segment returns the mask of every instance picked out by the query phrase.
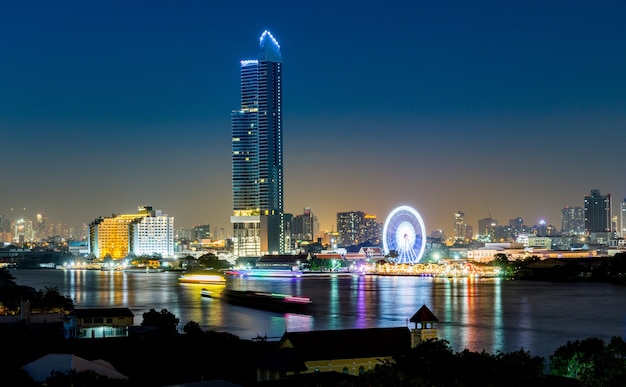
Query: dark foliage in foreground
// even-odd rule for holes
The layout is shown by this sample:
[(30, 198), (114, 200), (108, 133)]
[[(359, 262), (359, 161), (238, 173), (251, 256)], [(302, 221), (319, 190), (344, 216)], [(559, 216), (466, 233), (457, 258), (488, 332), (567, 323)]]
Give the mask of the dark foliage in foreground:
[(193, 334), (164, 335), (100, 339), (82, 339), (68, 340), (63, 338), (62, 326), (55, 325), (36, 330), (23, 325), (0, 326), (0, 340), (4, 349), (0, 353), (0, 364), (2, 364), (3, 376), (7, 380), (20, 381), (14, 385), (27, 386), (35, 385), (21, 367), (50, 353), (62, 353), (73, 354), (88, 360), (104, 359), (109, 362), (121, 373), (129, 377), (129, 381), (113, 381), (83, 374), (55, 375), (54, 381), (47, 386), (106, 386), (161, 386), (180, 383), (196, 382), (202, 380), (225, 379), (242, 384), (251, 382), (256, 379), (255, 361), (269, 351), (274, 344), (241, 339), (231, 334), (211, 331)]

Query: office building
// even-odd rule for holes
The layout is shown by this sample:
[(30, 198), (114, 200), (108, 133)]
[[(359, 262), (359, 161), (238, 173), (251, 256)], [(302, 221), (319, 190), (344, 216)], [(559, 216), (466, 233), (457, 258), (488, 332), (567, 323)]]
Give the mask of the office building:
[(587, 234), (596, 233), (604, 233), (611, 232), (612, 213), (611, 208), (611, 195), (601, 195), (600, 190), (595, 189), (590, 191), (590, 195), (584, 197), (584, 211), (585, 231)]
[(268, 254), (283, 254), (286, 246), (284, 217), (282, 112), (282, 57), (279, 44), (269, 31), (264, 31), (260, 38), (260, 51), (257, 59), (241, 61), (241, 108), (231, 113), (232, 137), (232, 195), (233, 214), (231, 218), (233, 229), (233, 252), (236, 257), (246, 256), (250, 257)]

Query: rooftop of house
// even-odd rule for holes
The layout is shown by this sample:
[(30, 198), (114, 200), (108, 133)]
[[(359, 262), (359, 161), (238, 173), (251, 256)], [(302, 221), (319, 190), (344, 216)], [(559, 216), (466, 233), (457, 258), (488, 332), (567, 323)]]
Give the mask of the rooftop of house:
[(394, 355), (410, 349), (411, 340), (410, 331), (407, 327), (394, 327), (392, 328), (377, 328), (333, 330), (302, 332), (285, 332), (279, 343), (279, 348), (294, 348), (301, 359), (305, 361), (313, 360), (382, 357)]

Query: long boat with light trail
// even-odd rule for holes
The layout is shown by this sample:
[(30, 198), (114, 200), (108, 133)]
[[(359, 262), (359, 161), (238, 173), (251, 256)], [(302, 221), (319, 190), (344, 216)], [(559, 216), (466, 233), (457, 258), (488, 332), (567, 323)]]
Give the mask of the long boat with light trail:
[(280, 312), (306, 313), (312, 302), (310, 298), (285, 294), (262, 292), (247, 290), (241, 290), (225, 289), (220, 293), (214, 293), (207, 289), (202, 289), (201, 296), (215, 299), (219, 299), (230, 304), (247, 307), (271, 311)]

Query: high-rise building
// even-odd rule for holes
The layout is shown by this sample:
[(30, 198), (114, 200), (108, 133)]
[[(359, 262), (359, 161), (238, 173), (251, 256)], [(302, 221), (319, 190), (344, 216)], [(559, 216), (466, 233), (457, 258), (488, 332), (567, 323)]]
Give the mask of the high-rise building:
[(348, 246), (361, 244), (369, 241), (371, 243), (376, 245), (380, 243), (382, 231), (382, 225), (377, 222), (377, 217), (371, 214), (367, 214), (361, 211), (351, 211), (349, 212), (341, 212), (337, 213), (337, 221), (338, 245), (343, 246)]
[(598, 233), (611, 232), (612, 211), (611, 210), (611, 195), (601, 195), (600, 191), (596, 189), (592, 189), (590, 195), (584, 197), (584, 209), (585, 229), (586, 233)]
[(194, 225), (191, 230), (191, 236), (190, 234), (191, 239), (195, 241), (200, 242), (204, 239), (209, 240), (207, 239), (211, 239), (210, 224), (205, 224), (207, 225)]
[(467, 231), (467, 224), (465, 221), (465, 215), (462, 211), (457, 211), (454, 215), (454, 243), (463, 243), (466, 241)]
[(131, 223), (130, 233), (131, 237), (130, 251), (136, 256), (159, 256), (164, 258), (168, 258), (173, 256), (175, 245), (175, 241), (174, 218), (162, 213), (162, 210), (154, 210), (150, 207), (145, 207), (144, 212), (148, 215), (137, 219)]
[(497, 240), (496, 237), (496, 229), (498, 226), (498, 221), (489, 217), (487, 218), (483, 218), (478, 220), (478, 233), (485, 239), (493, 242)]
[(573, 207), (565, 206), (561, 211), (561, 221), (562, 225), (561, 230), (562, 233), (567, 236), (580, 235), (584, 234), (585, 228), (585, 221), (583, 208), (579, 207)]
[(317, 216), (314, 215), (309, 207), (304, 209), (303, 214), (294, 216), (291, 221), (291, 234), (293, 239), (297, 241), (314, 241), (316, 236), (317, 236), (318, 224)]
[(257, 59), (241, 61), (241, 108), (231, 113), (232, 135), (232, 167), (233, 215), (232, 215), (234, 255), (238, 257), (243, 256), (260, 256), (265, 254), (284, 253), (285, 245), (283, 171), (282, 102), (282, 57), (279, 44), (269, 31), (264, 31), (260, 37), (260, 51)]
[(620, 201), (619, 210), (620, 215), (619, 222), (619, 236), (623, 238), (626, 238), (626, 198), (624, 198), (624, 199), (621, 203)]

